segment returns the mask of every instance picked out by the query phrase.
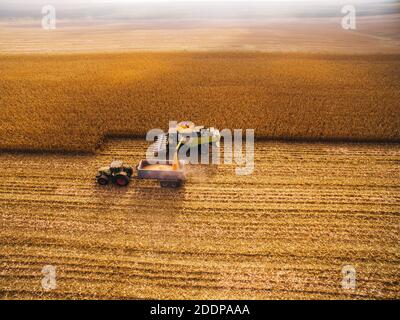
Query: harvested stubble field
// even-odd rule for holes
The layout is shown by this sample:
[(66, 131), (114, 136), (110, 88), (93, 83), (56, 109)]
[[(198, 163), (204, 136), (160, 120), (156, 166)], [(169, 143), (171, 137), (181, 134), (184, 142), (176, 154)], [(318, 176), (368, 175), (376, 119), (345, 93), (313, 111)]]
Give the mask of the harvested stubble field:
[[(118, 157), (134, 164), (144, 157), (145, 143), (137, 140), (111, 140), (94, 156), (1, 154), (2, 176), (0, 183), (0, 259), (0, 298), (176, 298), (396, 298), (400, 298), (400, 226), (399, 222), (400, 202), (400, 147), (396, 144), (349, 144), (258, 142), (255, 149), (255, 173), (248, 177), (236, 177), (233, 164), (210, 167), (190, 166), (189, 182), (180, 191), (162, 190), (155, 182), (135, 181), (126, 189), (104, 188), (94, 185), (93, 174), (98, 167)], [(42, 267), (49, 264), (57, 267), (57, 289), (48, 293), (41, 289)], [(342, 267), (349, 264), (357, 269), (357, 290), (348, 292), (341, 288)]]
[(211, 53), (188, 53), (145, 53), (22, 55), (0, 55), (0, 149), (79, 151), (94, 151), (106, 134), (121, 134), (143, 136), (151, 128), (165, 128), (170, 120), (191, 120), (198, 124), (214, 125), (220, 128), (254, 128), (258, 137), (287, 138), (372, 140), (400, 141), (400, 55), (340, 55), (330, 54), (217, 52)]

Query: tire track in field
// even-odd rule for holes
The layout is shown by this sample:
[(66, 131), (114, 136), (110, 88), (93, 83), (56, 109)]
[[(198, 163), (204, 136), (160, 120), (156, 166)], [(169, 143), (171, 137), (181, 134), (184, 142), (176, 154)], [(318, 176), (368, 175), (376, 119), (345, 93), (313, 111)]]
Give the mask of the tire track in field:
[[(255, 172), (249, 177), (235, 176), (235, 165), (190, 166), (186, 185), (180, 190), (164, 190), (153, 181), (133, 181), (127, 189), (96, 186), (93, 180), (96, 169), (118, 158), (134, 165), (143, 157), (148, 146), (144, 141), (124, 139), (109, 139), (95, 156), (2, 154), (0, 160), (3, 170), (0, 185), (0, 298), (15, 298), (233, 298), (261, 299), (273, 298), (400, 298), (400, 260), (400, 146), (393, 144), (349, 144), (258, 142), (255, 148)], [(48, 264), (57, 265), (57, 290), (45, 293), (41, 288), (41, 268)], [(341, 268), (349, 263), (357, 269), (357, 289), (351, 292), (341, 289)]]

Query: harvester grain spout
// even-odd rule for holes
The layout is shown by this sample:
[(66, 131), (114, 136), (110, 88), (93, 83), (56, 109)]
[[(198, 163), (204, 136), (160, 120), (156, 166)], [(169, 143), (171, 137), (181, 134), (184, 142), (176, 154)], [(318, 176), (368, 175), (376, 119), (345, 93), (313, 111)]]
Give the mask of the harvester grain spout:
[(183, 137), (178, 144), (175, 151), (173, 159), (173, 164), (172, 169), (175, 170), (179, 170), (180, 168), (179, 155), (178, 157), (180, 147), (183, 145), (185, 139)]

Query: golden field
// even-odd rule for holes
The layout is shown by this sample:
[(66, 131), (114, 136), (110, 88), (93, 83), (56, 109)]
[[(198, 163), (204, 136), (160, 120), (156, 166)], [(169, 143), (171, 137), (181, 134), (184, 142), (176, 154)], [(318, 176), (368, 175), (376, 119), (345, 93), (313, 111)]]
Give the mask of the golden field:
[[(136, 140), (113, 139), (106, 142), (96, 155), (56, 155), (0, 154), (0, 161), (3, 171), (0, 183), (0, 299), (62, 298), (79, 299), (145, 298), (150, 299), (374, 299), (400, 298), (400, 227), (399, 223), (400, 201), (400, 149), (398, 144), (350, 144), (271, 142), (257, 142), (255, 148), (255, 173), (247, 177), (236, 177), (235, 165), (189, 166), (188, 182), (179, 190), (160, 189), (156, 182), (134, 180), (128, 188), (101, 187), (94, 184), (93, 176), (97, 168), (115, 159), (122, 159), (133, 165), (145, 156), (147, 142)], [(47, 292), (41, 287), (42, 269), (46, 264), (57, 267), (57, 289)], [(342, 268), (351, 264), (356, 270), (356, 290), (342, 289)]]
[[(274, 52), (322, 52), (354, 54), (395, 54), (400, 54), (400, 38), (398, 30), (400, 29), (400, 4), (395, 8), (391, 8), (392, 14), (381, 14), (358, 15), (357, 20), (357, 30), (351, 31), (341, 29), (341, 16), (331, 17), (295, 17), (275, 19), (268, 18), (248, 19), (168, 19), (121, 19), (115, 18), (101, 19), (57, 19), (57, 29), (49, 32), (42, 29), (40, 19), (32, 19), (0, 20), (0, 53), (36, 53), (40, 52), (57, 53), (143, 51), (151, 52), (168, 51), (251, 51)], [(340, 12), (340, 8), (335, 12)]]
[[(254, 4), (205, 7), (194, 5), (185, 9), (182, 2), (176, 7), (158, 5), (88, 9), (57, 6), (57, 29), (49, 31), (41, 27), (40, 9), (34, 2), (10, 18), (0, 9), (0, 264), (0, 299), (400, 299), (400, 259), (400, 15), (398, 2), (367, 5), (357, 4), (357, 30), (343, 30), (340, 6), (320, 11), (316, 7), (292, 8), (292, 4), (269, 7), (258, 7)], [(187, 165), (188, 179), (181, 189), (161, 189), (156, 181), (133, 180), (127, 188), (99, 187), (94, 178), (98, 168), (118, 159), (134, 167), (144, 157), (148, 145), (143, 138), (148, 130), (157, 127), (166, 129), (170, 120), (186, 120), (219, 128), (255, 128), (255, 172), (249, 176), (236, 176), (235, 165)], [(48, 265), (56, 267), (57, 288), (47, 292), (42, 286), (42, 268)], [(342, 267), (352, 265), (356, 271), (356, 288), (352, 290), (342, 288)]]
[(199, 53), (189, 52), (171, 53), (55, 54), (28, 55), (2, 54), (0, 60), (0, 149), (75, 151), (95, 151), (106, 134), (118, 134), (142, 136), (151, 128), (166, 128), (170, 120), (191, 120), (196, 123), (215, 126), (219, 128), (254, 128), (258, 138), (289, 138), (400, 141), (400, 55), (342, 55), (332, 54), (227, 52)]

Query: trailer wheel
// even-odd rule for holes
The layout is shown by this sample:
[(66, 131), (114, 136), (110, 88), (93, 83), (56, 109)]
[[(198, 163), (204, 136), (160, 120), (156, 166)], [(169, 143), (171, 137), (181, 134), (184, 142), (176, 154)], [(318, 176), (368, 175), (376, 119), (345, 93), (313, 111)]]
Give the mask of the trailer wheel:
[(109, 181), (109, 178), (105, 175), (101, 175), (101, 176), (97, 178), (97, 183), (104, 186), (104, 185), (108, 185)]
[(169, 185), (169, 181), (160, 181), (160, 186), (163, 188), (167, 188), (171, 185)]
[(171, 181), (170, 184), (171, 187), (174, 188), (179, 188), (182, 184), (182, 182), (180, 181)]
[(164, 188), (177, 188), (181, 187), (182, 183), (183, 182), (179, 180), (177, 181), (160, 181), (160, 186)]

